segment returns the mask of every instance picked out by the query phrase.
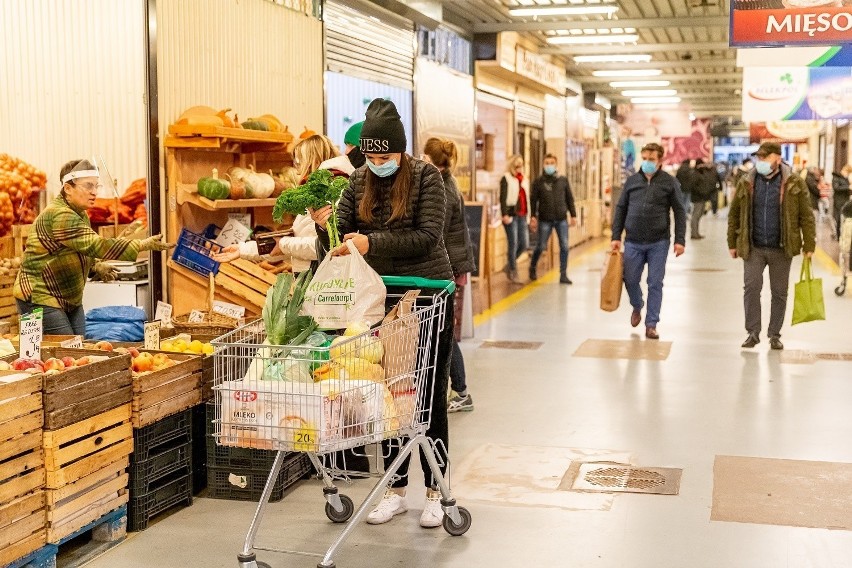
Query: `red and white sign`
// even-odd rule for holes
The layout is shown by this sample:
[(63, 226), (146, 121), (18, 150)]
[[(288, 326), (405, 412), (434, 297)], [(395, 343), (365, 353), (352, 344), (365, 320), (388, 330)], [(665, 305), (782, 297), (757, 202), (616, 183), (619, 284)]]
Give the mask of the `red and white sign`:
[(782, 46), (805, 45), (835, 45), (849, 42), (852, 32), (852, 5), (835, 0), (783, 0), (784, 9), (741, 9), (738, 5), (747, 5), (752, 2), (737, 0), (731, 14), (731, 25), (730, 42), (731, 46)]

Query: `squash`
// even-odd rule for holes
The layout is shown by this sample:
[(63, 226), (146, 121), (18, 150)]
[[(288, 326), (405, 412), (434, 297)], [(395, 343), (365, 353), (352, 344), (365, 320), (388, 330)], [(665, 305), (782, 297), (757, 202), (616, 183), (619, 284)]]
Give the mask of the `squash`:
[(233, 200), (238, 200), (246, 198), (246, 190), (245, 183), (241, 180), (237, 179), (229, 174), (226, 174), (230, 181), (230, 189), (229, 198)]
[(306, 126), (305, 125), (305, 130), (300, 134), (299, 139), (302, 140), (306, 139), (317, 134), (317, 132), (310, 129)]
[(223, 122), (221, 118), (215, 115), (192, 115), (182, 118), (177, 121), (177, 124), (188, 125), (222, 126), (223, 126)]
[(273, 177), (269, 174), (255, 172), (253, 164), (249, 166), (251, 171), (250, 178), (253, 189), (254, 197), (260, 199), (266, 199), (272, 196), (275, 189), (275, 183)]
[(212, 177), (204, 177), (199, 180), (197, 184), (198, 192), (201, 196), (212, 200), (227, 199), (230, 194), (230, 183), (224, 180), (219, 179), (217, 169), (212, 169)]
[(266, 123), (257, 120), (251, 119), (250, 120), (243, 122), (241, 126), (245, 129), (248, 129), (260, 131), (268, 131), (269, 129)]
[(275, 132), (282, 132), (285, 128), (283, 124), (278, 118), (273, 115), (269, 114), (265, 114), (257, 118), (264, 122), (268, 125), (270, 131)]
[(271, 170), (269, 170), (269, 174), (272, 176), (273, 180), (274, 188), (271, 197), (277, 197), (287, 189), (287, 187), (283, 179), (279, 176), (275, 176)]
[(215, 116), (217, 113), (217, 111), (211, 107), (202, 105), (191, 107), (182, 112), (179, 118), (180, 119), (186, 118), (192, 116)]
[(226, 114), (232, 110), (230, 108), (224, 109), (219, 111), (216, 115), (222, 120), (223, 126), (233, 128), (234, 126), (234, 121)]

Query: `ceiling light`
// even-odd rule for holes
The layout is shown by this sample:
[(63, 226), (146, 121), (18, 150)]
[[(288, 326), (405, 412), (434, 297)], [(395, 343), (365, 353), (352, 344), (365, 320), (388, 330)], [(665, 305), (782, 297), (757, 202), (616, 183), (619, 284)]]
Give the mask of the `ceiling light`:
[(647, 96), (658, 97), (674, 96), (678, 94), (677, 89), (650, 89), (648, 90), (626, 90), (621, 92), (621, 95), (625, 97), (643, 97)]
[(616, 63), (625, 62), (649, 62), (652, 56), (648, 54), (619, 54), (615, 55), (596, 55), (576, 56), (572, 57), (575, 63), (605, 63), (612, 62)]
[(634, 34), (610, 35), (596, 34), (595, 35), (567, 36), (550, 37), (546, 39), (548, 43), (554, 45), (577, 44), (599, 44), (622, 43), (634, 43), (638, 41), (639, 36)]
[(636, 104), (672, 104), (681, 102), (681, 97), (642, 97), (640, 98), (630, 98), (631, 103)]
[(658, 69), (624, 69), (620, 70), (601, 70), (593, 71), (593, 76), (598, 77), (647, 77), (658, 76), (662, 74), (662, 70)]
[(619, 10), (619, 6), (558, 6), (554, 7), (522, 8), (509, 9), (510, 16), (522, 17), (545, 16), (561, 16), (584, 15), (611, 15)]
[(610, 82), (609, 86), (613, 88), (627, 88), (650, 87), (668, 87), (672, 82), (665, 80), (640, 80), (638, 81), (618, 81)]

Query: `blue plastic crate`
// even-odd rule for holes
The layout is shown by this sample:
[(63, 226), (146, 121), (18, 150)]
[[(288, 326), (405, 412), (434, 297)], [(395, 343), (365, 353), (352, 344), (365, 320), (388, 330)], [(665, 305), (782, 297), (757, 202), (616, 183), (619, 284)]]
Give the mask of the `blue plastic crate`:
[(212, 255), (221, 251), (222, 247), (211, 240), (184, 228), (180, 235), (172, 258), (176, 263), (206, 277), (210, 274), (218, 275), (219, 263), (212, 259)]

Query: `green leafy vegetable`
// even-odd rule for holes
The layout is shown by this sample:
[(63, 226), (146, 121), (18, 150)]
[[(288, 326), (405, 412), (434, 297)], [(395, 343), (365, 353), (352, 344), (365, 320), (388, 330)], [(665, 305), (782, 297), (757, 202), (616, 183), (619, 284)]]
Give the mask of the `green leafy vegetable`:
[(332, 249), (340, 245), (340, 239), (338, 229), (337, 204), (343, 192), (348, 185), (348, 180), (342, 176), (334, 176), (329, 170), (317, 170), (310, 175), (304, 184), (283, 193), (279, 196), (273, 210), (273, 217), (276, 222), (281, 222), (284, 212), (296, 215), (304, 214), (307, 209), (318, 209), (328, 205), (332, 205), (332, 214), (327, 223), (326, 227)]
[(313, 317), (299, 315), (312, 274), (308, 271), (304, 271), (294, 280), (292, 274), (288, 273), (279, 274), (275, 283), (268, 291), (262, 314), (268, 338), (270, 345), (298, 345), (304, 342), (317, 328), (317, 324)]

